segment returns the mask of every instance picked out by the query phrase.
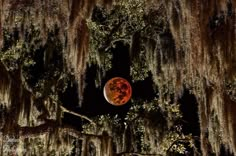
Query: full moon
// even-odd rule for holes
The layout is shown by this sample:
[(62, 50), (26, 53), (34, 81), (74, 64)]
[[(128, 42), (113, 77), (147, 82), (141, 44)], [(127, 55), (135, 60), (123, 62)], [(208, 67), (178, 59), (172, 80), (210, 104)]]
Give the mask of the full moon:
[(111, 79), (105, 84), (103, 91), (104, 96), (107, 101), (108, 102), (113, 105), (118, 106), (124, 105), (126, 103), (130, 100), (132, 93), (132, 89), (130, 84), (126, 79), (119, 77), (115, 77)]

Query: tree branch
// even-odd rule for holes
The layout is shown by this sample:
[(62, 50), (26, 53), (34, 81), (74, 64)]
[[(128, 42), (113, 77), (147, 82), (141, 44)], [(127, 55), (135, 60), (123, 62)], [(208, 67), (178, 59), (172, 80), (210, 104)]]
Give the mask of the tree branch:
[(45, 123), (38, 126), (34, 126), (32, 127), (28, 126), (20, 127), (19, 125), (19, 132), (20, 136), (26, 136), (26, 137), (28, 136), (42, 134), (46, 132), (50, 132), (59, 127), (59, 123), (53, 120), (46, 120)]
[(61, 105), (60, 106), (60, 107), (62, 111), (76, 116), (86, 120), (88, 121), (95, 126), (96, 126), (96, 123), (92, 120), (87, 117), (87, 116), (79, 114), (75, 112), (71, 111), (67, 109)]
[[(173, 142), (168, 149), (167, 148), (166, 154), (168, 154), (173, 146), (178, 143), (180, 142), (187, 143), (191, 140), (191, 138), (185, 138), (183, 139), (178, 139)], [(197, 148), (195, 146), (193, 147), (195, 152), (200, 155), (198, 151), (194, 148)], [(199, 140), (199, 137), (196, 136), (192, 138), (192, 139)]]
[[(100, 139), (104, 137), (104, 135), (100, 135), (92, 134), (82, 133), (78, 131), (74, 128), (68, 125), (60, 126), (59, 123), (53, 120), (47, 120), (45, 123), (38, 126), (30, 127), (31, 126), (26, 126), (22, 127), (18, 126), (20, 136), (24, 138), (24, 137), (26, 138), (34, 136), (38, 136), (39, 134), (43, 134), (48, 132), (48, 133), (52, 132), (56, 129), (60, 129), (60, 132), (64, 133), (68, 135), (70, 135), (76, 138), (90, 137), (95, 138), (100, 138)], [(112, 138), (111, 136), (107, 136), (105, 137)]]
[(92, 120), (86, 116), (72, 111), (67, 109), (64, 107), (63, 108), (63, 103), (61, 101), (57, 100), (56, 101), (53, 97), (49, 96), (50, 99), (56, 103), (59, 103), (60, 108), (62, 111), (73, 115), (79, 117), (88, 121), (94, 126), (96, 126), (96, 123)]
[[(49, 98), (60, 106), (60, 109), (64, 112), (71, 114), (86, 120), (90, 122), (93, 126), (96, 126), (96, 123), (87, 117), (87, 116), (79, 114), (75, 112), (69, 110), (62, 106), (64, 104), (61, 101), (57, 100), (56, 101), (53, 97), (49, 96), (47, 97)], [(12, 80), (14, 80), (14, 78), (11, 74), (7, 69), (7, 67), (0, 59), (0, 65), (3, 66), (3, 67), (6, 71), (8, 75), (9, 75)], [(19, 84), (23, 86), (23, 90), (24, 89), (30, 92), (31, 96), (35, 97), (36, 99), (36, 96), (31, 89), (27, 88), (22, 84)], [(44, 126), (47, 126), (45, 125), (41, 125), (44, 130)], [(42, 119), (49, 121), (48, 119), (44, 118)], [(35, 126), (39, 128), (41, 127)], [(27, 128), (26, 126), (25, 128)], [(45, 110), (44, 111), (45, 113)]]
[(123, 23), (125, 22), (125, 19), (119, 20), (119, 23), (114, 26), (110, 32), (109, 35), (107, 35), (104, 42), (103, 43), (102, 47), (98, 49), (100, 50), (98, 51), (102, 51), (108, 48), (111, 43), (113, 34), (115, 34)]

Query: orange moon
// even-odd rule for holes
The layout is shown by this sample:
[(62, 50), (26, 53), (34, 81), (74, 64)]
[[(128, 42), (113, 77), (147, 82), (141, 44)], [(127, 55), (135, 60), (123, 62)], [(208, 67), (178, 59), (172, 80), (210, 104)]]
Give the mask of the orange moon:
[(105, 84), (103, 91), (104, 96), (107, 101), (108, 102), (113, 105), (118, 106), (124, 105), (126, 103), (130, 100), (132, 93), (132, 89), (130, 84), (126, 79), (119, 77), (115, 77), (111, 79)]

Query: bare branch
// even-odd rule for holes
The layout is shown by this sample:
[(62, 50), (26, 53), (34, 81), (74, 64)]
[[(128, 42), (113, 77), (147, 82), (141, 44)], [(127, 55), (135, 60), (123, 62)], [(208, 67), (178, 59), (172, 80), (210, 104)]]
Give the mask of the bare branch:
[(87, 117), (87, 116), (79, 114), (75, 112), (71, 111), (67, 109), (61, 105), (60, 106), (60, 107), (62, 111), (76, 116), (86, 120), (88, 121), (95, 126), (96, 126), (96, 123), (92, 120)]
[(61, 107), (60, 108), (62, 111), (73, 115), (79, 117), (88, 121), (94, 126), (96, 126), (96, 123), (92, 120), (86, 116), (72, 111), (67, 109), (64, 107), (63, 108), (63, 103), (59, 100), (55, 100), (53, 97), (49, 96), (50, 99), (56, 103), (59, 103), (57, 104)]

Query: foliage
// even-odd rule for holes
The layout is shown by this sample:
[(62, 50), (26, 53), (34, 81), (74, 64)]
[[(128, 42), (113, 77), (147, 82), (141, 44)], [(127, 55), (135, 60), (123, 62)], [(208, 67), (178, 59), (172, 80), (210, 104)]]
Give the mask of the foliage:
[[(65, 70), (63, 61), (64, 62), (62, 53), (63, 49), (62, 45), (57, 36), (57, 28), (49, 33), (47, 37), (46, 43), (42, 42), (40, 35), (41, 31), (35, 26), (31, 25), (24, 34), (20, 34), (21, 32), (17, 29), (13, 29), (13, 31), (6, 29), (3, 30), (4, 44), (0, 52), (0, 60), (8, 72), (12, 81), (15, 81), (15, 78), (20, 80), (18, 85), (22, 88), (22, 93), (19, 93), (21, 99), (17, 99), (19, 106), (13, 106), (7, 110), (1, 109), (1, 116), (8, 116), (12, 108), (17, 108), (20, 114), (21, 113), (27, 112), (27, 116), (17, 114), (16, 118), (12, 118), (11, 120), (18, 120), (18, 125), (9, 125), (13, 127), (16, 126), (20, 128), (26, 125), (31, 125), (29, 129), (34, 127), (33, 125), (42, 123), (45, 118), (46, 121), (52, 119), (56, 122), (61, 120), (60, 111), (54, 112), (57, 107), (62, 104), (49, 103), (48, 99), (57, 100), (60, 92), (64, 92), (68, 85), (68, 81), (70, 81), (71, 77)], [(41, 150), (39, 153), (44, 153), (47, 155), (57, 155), (54, 147), (50, 147), (53, 149), (46, 150), (45, 148), (41, 148), (42, 144), (46, 145), (45, 140), (40, 138), (40, 134), (35, 137), (37, 138), (29, 137), (22, 144), (28, 147), (20, 147), (21, 145), (22, 138), (16, 138), (13, 149), (7, 140), (4, 144), (4, 150), (11, 152), (21, 152), (15, 150), (29, 150), (27, 151), (20, 151), (37, 155), (37, 152)], [(1, 130), (3, 130), (7, 124), (6, 122), (10, 119), (4, 118), (1, 122)], [(18, 35), (23, 35), (24, 37), (20, 39)], [(21, 120), (28, 121), (25, 123)], [(18, 86), (13, 86), (13, 87), (17, 88)], [(33, 109), (31, 105), (34, 105)]]
[[(179, 139), (183, 137), (186, 137), (182, 134), (181, 129), (181, 125), (177, 121), (181, 119), (181, 115), (178, 104), (172, 104), (166, 101), (162, 102), (162, 103), (157, 99), (153, 99), (151, 102), (143, 101), (136, 102), (134, 106), (132, 106), (126, 117), (126, 121), (130, 123), (133, 122), (137, 124), (137, 127), (134, 129), (137, 129), (137, 133), (134, 134), (140, 135), (140, 139), (136, 141), (140, 142), (141, 146), (141, 152), (146, 152), (150, 151), (150, 147), (156, 146), (149, 143), (148, 144), (149, 141), (144, 139), (145, 135), (153, 137), (156, 137), (158, 141), (159, 140), (157, 145), (160, 149), (158, 154), (164, 154), (169, 147), (174, 141)], [(148, 129), (155, 129), (159, 131), (160, 131), (161, 135), (159, 137), (154, 134), (146, 134), (149, 132), (145, 130)], [(180, 153), (184, 152), (185, 150), (184, 146), (180, 144), (177, 144), (174, 150)], [(151, 123), (148, 125), (144, 123), (148, 123), (149, 122)]]
[[(90, 32), (90, 45), (89, 64), (95, 64), (99, 66), (99, 71), (106, 72), (112, 68), (112, 61), (113, 55), (111, 50), (117, 41), (122, 41), (130, 45), (131, 69), (131, 75), (133, 82), (143, 80), (147, 77), (150, 70), (148, 59), (146, 55), (149, 51), (145, 48), (145, 44), (150, 41), (155, 40), (161, 34), (168, 31), (168, 26), (162, 6), (146, 8), (146, 2), (142, 0), (117, 0), (110, 10), (98, 6), (93, 10), (92, 18), (87, 20), (87, 24)], [(193, 148), (193, 143), (191, 135), (187, 136), (182, 133), (182, 126), (179, 121), (181, 121), (182, 115), (179, 109), (179, 104), (172, 103), (169, 96), (173, 91), (169, 85), (163, 85), (160, 90), (165, 97), (162, 99), (154, 99), (150, 101), (132, 100), (132, 106), (124, 119), (117, 115), (113, 116), (109, 115), (102, 115), (94, 118), (97, 128), (90, 124), (83, 124), (83, 133), (90, 134), (100, 135), (101, 131), (108, 132), (115, 139), (123, 139), (120, 134), (124, 134), (128, 128), (131, 132), (133, 145), (136, 152), (144, 153), (148, 154), (150, 150), (154, 150), (153, 146), (158, 147), (158, 154), (165, 155), (167, 151), (176, 152), (182, 154), (187, 150), (187, 145)], [(56, 101), (58, 97), (58, 92), (64, 91), (70, 78), (63, 65), (63, 46), (58, 37), (57, 27), (48, 35), (46, 43), (43, 43), (40, 37), (40, 30), (32, 25), (24, 35), (24, 40), (19, 40), (20, 32), (16, 30), (12, 33), (8, 30), (4, 30), (4, 46), (0, 54), (0, 59), (5, 65), (9, 72), (13, 73), (20, 70), (26, 87), (32, 89), (35, 94), (39, 97), (51, 96)], [(40, 147), (43, 144), (39, 141), (35, 140), (35, 144)], [(159, 141), (155, 143), (150, 141), (150, 136)], [(55, 155), (56, 150), (52, 150), (50, 155)], [(179, 140), (186, 140), (186, 142), (175, 142)], [(158, 131), (158, 135), (152, 131)], [(101, 79), (101, 76), (97, 75)]]
[(132, 77), (132, 80), (133, 82), (145, 80), (145, 78), (149, 77), (148, 76), (148, 72), (149, 73), (148, 67), (146, 59), (144, 52), (143, 50), (140, 54), (139, 61), (132, 61), (132, 66), (131, 64), (130, 71), (132, 73), (130, 73)]
[[(158, 149), (158, 154), (165, 155), (170, 152), (175, 153), (183, 154), (190, 149), (195, 148), (194, 142), (194, 138), (191, 134), (189, 135), (184, 135), (182, 131), (182, 126), (181, 122), (182, 118), (182, 115), (179, 108), (179, 104), (174, 104), (167, 101), (162, 102), (156, 98), (150, 101), (132, 100), (132, 105), (130, 109), (127, 113), (125, 118), (122, 118), (117, 115), (113, 116), (109, 115), (103, 115), (95, 117), (94, 119), (99, 126), (96, 128), (90, 124), (83, 124), (83, 133), (95, 134), (99, 131), (105, 131), (109, 132), (109, 135), (113, 137), (114, 141), (118, 138), (122, 139), (120, 135), (121, 133), (123, 135), (128, 128), (132, 131), (129, 137), (134, 138), (131, 140), (133, 145), (136, 149), (138, 153), (145, 153), (147, 154), (154, 149)], [(151, 142), (150, 138), (158, 141), (155, 143)], [(129, 150), (125, 152), (130, 152)], [(155, 132), (158, 131), (158, 134)]]
[[(97, 6), (94, 10), (91, 19), (86, 20), (90, 31), (90, 62), (93, 63), (98, 64), (103, 74), (111, 68), (112, 53), (111, 49), (114, 48), (115, 42), (122, 41), (130, 46), (130, 56), (131, 60), (130, 73), (133, 82), (143, 80), (147, 77), (151, 69), (148, 58), (149, 49), (145, 47), (147, 43), (156, 41), (159, 36), (169, 31), (168, 21), (166, 18), (166, 13), (163, 4), (147, 7), (148, 4), (144, 1), (140, 0), (117, 0), (115, 2), (110, 10)], [(117, 116), (104, 115), (96, 117), (95, 120), (98, 124), (98, 129), (105, 129), (111, 133), (111, 136), (117, 136), (117, 134), (124, 133), (125, 128), (130, 127), (134, 138), (133, 142), (137, 148), (137, 152), (147, 153), (153, 148), (146, 136), (150, 135), (158, 139), (159, 154), (165, 155), (168, 150), (182, 154), (185, 152), (187, 144), (191, 142), (191, 136), (185, 136), (182, 132), (182, 127), (181, 123), (182, 115), (179, 108), (179, 104), (174, 103), (170, 100), (174, 93), (173, 87), (169, 81), (164, 82), (158, 79), (160, 85), (159, 87), (159, 91), (162, 97), (159, 99), (156, 98), (150, 101), (134, 100), (132, 101), (132, 105), (125, 118), (120, 118)], [(91, 125), (87, 124), (83, 126), (84, 132), (93, 133), (98, 132)], [(151, 128), (160, 131), (159, 137), (154, 134), (148, 134)], [(184, 143), (179, 143), (175, 144), (169, 149), (176, 140), (183, 140), (188, 140)]]
[[(145, 56), (148, 52), (145, 46), (149, 40), (156, 40), (159, 35), (167, 31), (168, 31), (168, 26), (164, 9), (163, 10), (163, 3), (162, 5), (149, 7), (146, 1), (138, 0), (116, 0), (111, 9), (106, 9), (100, 6), (96, 6), (93, 12), (91, 19), (88, 19), (87, 22), (89, 28), (90, 34), (90, 50), (89, 59), (90, 64), (98, 64), (101, 69), (100, 71), (104, 75), (106, 71), (112, 68), (112, 63), (111, 61), (113, 56), (111, 50), (115, 45), (114, 43), (118, 41), (122, 41), (130, 46), (130, 52), (131, 64), (130, 69), (133, 82), (140, 80), (144, 80), (148, 75), (150, 68), (148, 65), (149, 59)], [(98, 75), (98, 76), (101, 81), (101, 76)], [(134, 59), (134, 57), (138, 59)]]
[(63, 70), (63, 66), (62, 45), (59, 40), (57, 34), (57, 29), (55, 26), (55, 30), (49, 33), (46, 43), (43, 43), (40, 37), (40, 30), (32, 25), (31, 26), (24, 35), (24, 39), (19, 39), (20, 32), (16, 28), (13, 33), (6, 29), (4, 29), (4, 46), (1, 50), (0, 55), (0, 60), (2, 61), (9, 72), (13, 73), (17, 71), (21, 71), (22, 75), (22, 79), (27, 88), (32, 89), (37, 95), (41, 96), (45, 96), (56, 92), (65, 90), (66, 85), (66, 81), (68, 81), (67, 73)]

